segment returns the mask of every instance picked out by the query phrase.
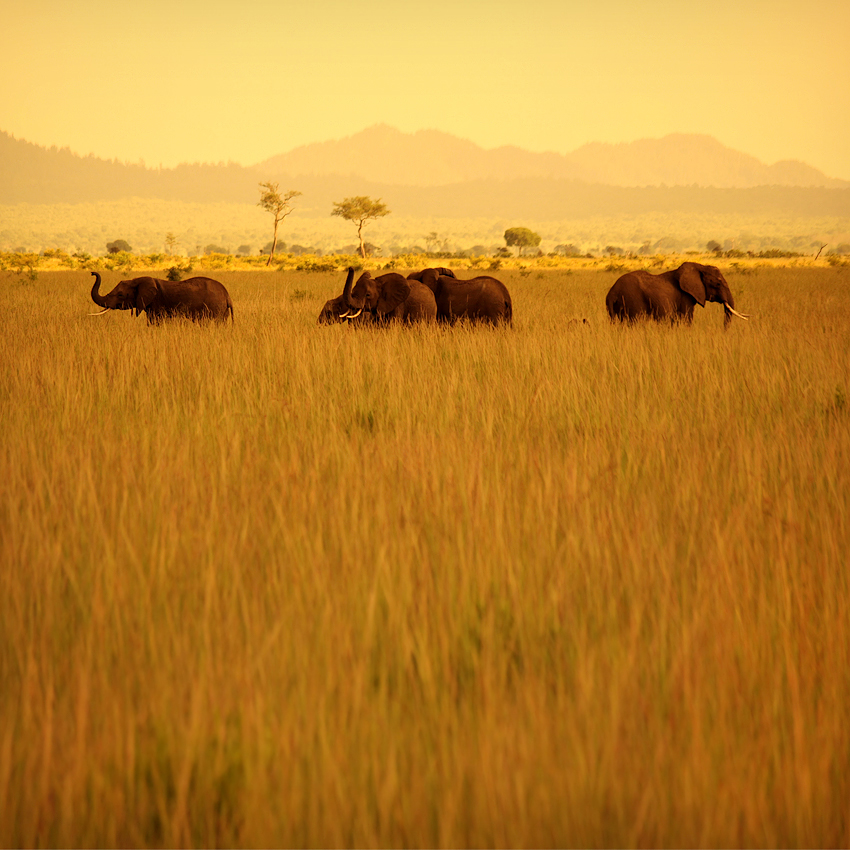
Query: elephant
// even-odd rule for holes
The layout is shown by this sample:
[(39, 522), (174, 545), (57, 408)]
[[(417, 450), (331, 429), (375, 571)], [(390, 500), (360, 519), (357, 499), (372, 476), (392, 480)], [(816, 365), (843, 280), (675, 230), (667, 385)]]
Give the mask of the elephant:
[(90, 315), (100, 315), (111, 309), (123, 310), (135, 309), (135, 315), (146, 312), (149, 324), (154, 324), (165, 318), (184, 316), (196, 321), (210, 318), (225, 322), (228, 312), (233, 323), (233, 307), (231, 298), (225, 287), (220, 282), (204, 277), (196, 277), (181, 281), (171, 281), (145, 277), (120, 281), (112, 291), (105, 295), (100, 294), (101, 275), (97, 272), (91, 272), (95, 279), (91, 292), (91, 299), (104, 310)]
[(328, 301), (323, 307), (318, 320), (319, 324), (345, 321), (361, 324), (401, 321), (407, 324), (436, 320), (437, 308), (433, 292), (419, 281), (411, 281), (396, 273), (389, 273), (375, 277), (365, 270), (354, 284), (354, 269), (349, 267), (342, 295)]
[(463, 318), (474, 321), (512, 324), (512, 300), (507, 288), (501, 281), (489, 276), (481, 276), (467, 280), (459, 280), (451, 270), (443, 268), (429, 268), (408, 275), (408, 280), (419, 280), (432, 291), (436, 300), (438, 321), (452, 323)]
[(717, 267), (686, 261), (677, 269), (654, 275), (644, 270), (630, 272), (620, 277), (609, 290), (606, 299), (606, 305), (611, 320), (630, 321), (646, 317), (659, 321), (667, 320), (691, 323), (695, 305), (705, 306), (706, 301), (722, 303), (725, 311), (724, 327), (728, 325), (733, 315), (743, 319), (750, 318), (734, 309), (734, 301), (727, 282)]

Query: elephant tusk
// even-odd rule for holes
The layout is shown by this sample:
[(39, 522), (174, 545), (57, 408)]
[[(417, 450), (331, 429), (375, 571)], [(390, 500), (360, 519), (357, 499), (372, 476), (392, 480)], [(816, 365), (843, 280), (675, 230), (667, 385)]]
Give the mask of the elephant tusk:
[(361, 308), (355, 313), (349, 313), (345, 315), (345, 318), (352, 319), (359, 317), (363, 310), (363, 308)]
[(96, 316), (101, 315), (109, 311), (109, 308), (105, 308), (105, 309), (99, 312), (95, 313), (89, 313), (88, 315), (92, 316)]
[(724, 309), (728, 312), (742, 319), (747, 320), (749, 319), (749, 315), (747, 315), (740, 313), (733, 308), (727, 303), (723, 302)]
[(339, 318), (348, 318), (350, 315), (350, 311), (351, 313), (350, 309), (348, 312), (341, 314), (339, 314)]

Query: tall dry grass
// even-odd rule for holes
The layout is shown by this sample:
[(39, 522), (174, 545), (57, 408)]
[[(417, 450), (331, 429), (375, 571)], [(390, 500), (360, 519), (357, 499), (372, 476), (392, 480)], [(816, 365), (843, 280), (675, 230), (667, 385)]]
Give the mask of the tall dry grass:
[(394, 328), (376, 331), (314, 325), (320, 306), (341, 287), (340, 275), (220, 274), (235, 300), (235, 327), (203, 327), (177, 321), (154, 329), (124, 313), (91, 318), (87, 273), (42, 274), (36, 283), (0, 280), (0, 844), (7, 846), (409, 846), (850, 846), (850, 351), (850, 274), (842, 270), (769, 269), (729, 278), (740, 309), (755, 317), (724, 332), (718, 305), (699, 311), (692, 327), (609, 325), (603, 303), (613, 272), (504, 274), (514, 296), (515, 328)]

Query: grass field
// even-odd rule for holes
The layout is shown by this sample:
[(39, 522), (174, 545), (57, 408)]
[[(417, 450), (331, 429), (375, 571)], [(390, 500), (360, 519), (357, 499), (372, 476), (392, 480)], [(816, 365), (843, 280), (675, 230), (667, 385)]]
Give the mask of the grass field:
[(342, 274), (222, 272), (235, 304), (235, 326), (199, 326), (179, 320), (156, 328), (123, 312), (92, 318), (88, 272), (41, 272), (36, 281), (0, 275), (0, 846), (850, 846), (850, 268), (762, 268), (728, 275), (738, 309), (754, 317), (725, 329), (718, 304), (698, 310), (692, 327), (609, 325), (603, 303), (616, 272), (548, 270), (499, 273), (514, 294), (514, 328), (427, 327), (374, 330), (315, 326), (322, 303), (341, 291)]

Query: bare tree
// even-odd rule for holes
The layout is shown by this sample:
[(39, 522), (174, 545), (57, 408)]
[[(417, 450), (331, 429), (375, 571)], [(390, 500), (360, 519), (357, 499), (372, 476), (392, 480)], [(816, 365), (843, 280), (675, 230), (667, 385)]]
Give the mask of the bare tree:
[(362, 232), (363, 227), (367, 221), (379, 218), (388, 215), (391, 211), (379, 200), (373, 200), (365, 195), (346, 198), (341, 202), (334, 202), (334, 208), (331, 215), (338, 216), (357, 224), (361, 257), (365, 259), (366, 253)]
[(292, 210), (290, 203), (294, 198), (300, 196), (302, 192), (295, 190), (289, 190), (281, 195), (278, 182), (259, 183), (261, 198), (257, 205), (274, 215), (274, 235), (267, 265), (270, 265), (275, 250), (279, 223), (287, 217)]

